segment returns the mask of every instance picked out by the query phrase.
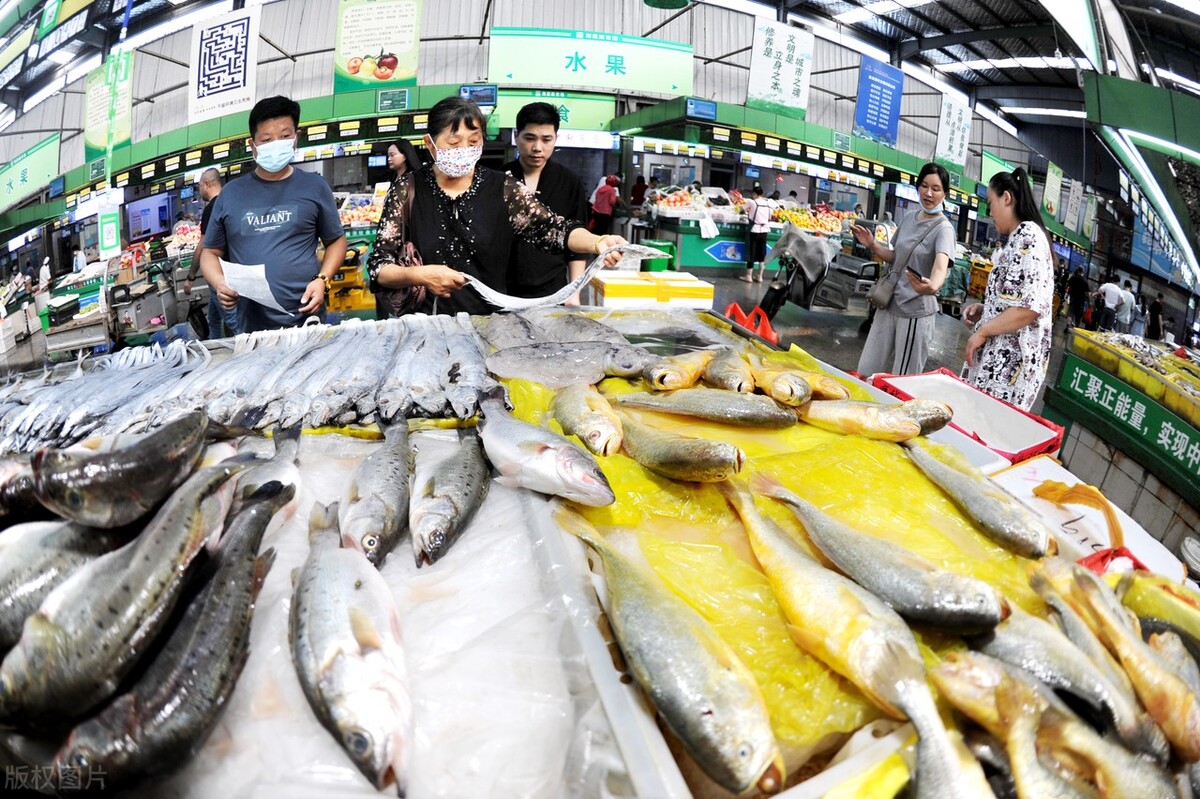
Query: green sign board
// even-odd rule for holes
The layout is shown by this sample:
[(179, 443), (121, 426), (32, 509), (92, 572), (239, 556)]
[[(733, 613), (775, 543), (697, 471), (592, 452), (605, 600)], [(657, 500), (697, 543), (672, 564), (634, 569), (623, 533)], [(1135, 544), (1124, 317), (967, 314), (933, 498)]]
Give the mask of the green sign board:
[(492, 27), (491, 32), (488, 67), (490, 83), (563, 86), (600, 88), (629, 93), (641, 92), (665, 95), (693, 95), (693, 47), (688, 44), (611, 33), (557, 29)]
[(15, 158), (0, 170), (0, 211), (6, 210), (44, 188), (59, 174), (59, 160), (61, 133), (55, 133)]
[(106, 173), (106, 158), (103, 156), (89, 162), (89, 181), (95, 181), (103, 179)]
[(340, 0), (335, 45), (334, 68), (334, 93), (412, 86), (416, 85), (423, 0)]
[(1148, 397), (1102, 369), (1071, 354), (1067, 354), (1057, 387), (1075, 402), (1102, 417), (1117, 429), (1138, 441), (1144, 449), (1176, 472), (1186, 475), (1195, 485), (1200, 479), (1200, 431)]
[(111, 53), (105, 64), (89, 72), (85, 80), (85, 108), (84, 135), (85, 157), (90, 163), (104, 156), (110, 156), (113, 148), (128, 143), (132, 137), (132, 96), (131, 91), (132, 53), (125, 50)]
[(410, 105), (410, 93), (409, 89), (391, 89), (377, 91), (377, 113), (399, 112), (407, 110)]
[(616, 114), (616, 102), (613, 96), (539, 90), (502, 89), (498, 92), (499, 98), (496, 108), (489, 123), (494, 123), (499, 127), (515, 127), (517, 114), (522, 107), (532, 102), (546, 102), (555, 107), (560, 115), (562, 128), (576, 130), (604, 130)]
[(850, 134), (835, 132), (833, 134), (833, 148), (845, 152), (851, 152), (852, 138)]
[(43, 9), (38, 25), (37, 36), (39, 40), (43, 38), (58, 25), (59, 17), (59, 12), (62, 5), (61, 0), (48, 0)]
[(984, 184), (988, 184), (992, 176), (999, 172), (1010, 172), (1016, 169), (1014, 165), (986, 150), (982, 150), (981, 162), (982, 160), (981, 174), (979, 182)]
[(120, 215), (119, 208), (111, 208), (100, 213), (98, 217), (99, 255), (100, 259), (107, 259), (120, 255), (121, 250), (120, 231)]

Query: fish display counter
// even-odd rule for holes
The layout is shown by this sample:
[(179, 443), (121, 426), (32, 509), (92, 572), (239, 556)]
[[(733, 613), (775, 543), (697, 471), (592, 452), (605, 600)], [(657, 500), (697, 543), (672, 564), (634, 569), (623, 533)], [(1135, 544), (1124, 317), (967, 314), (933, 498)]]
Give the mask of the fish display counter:
[[(1058, 532), (981, 471), (997, 469), (996, 456), (946, 426), (953, 412), (939, 401), (895, 402), (794, 349), (778, 352), (711, 315), (682, 310), (623, 311), (543, 309), (481, 317), (412, 317), (242, 336), (210, 351), (180, 342), (20, 378), (0, 391), (0, 645), (0, 764), (18, 789), (140, 797), (313, 796), (732, 797), (893, 797), (908, 784), (912, 797), (1043, 795), (1046, 783), (1115, 795), (1175, 796), (1172, 773), (1200, 757), (1200, 677), (1188, 649), (1200, 636), (1200, 599), (1174, 577), (1103, 578), (1055, 554)], [(1134, 633), (1121, 605), (1158, 623), (1149, 645)]]

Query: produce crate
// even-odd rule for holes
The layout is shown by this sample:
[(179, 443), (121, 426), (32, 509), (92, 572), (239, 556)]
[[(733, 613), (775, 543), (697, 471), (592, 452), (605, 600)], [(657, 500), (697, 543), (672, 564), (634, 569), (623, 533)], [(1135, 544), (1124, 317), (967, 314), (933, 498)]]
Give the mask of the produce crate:
[(663, 240), (643, 239), (641, 245), (661, 250), (668, 253), (669, 258), (662, 258), (648, 259), (641, 261), (640, 270), (649, 272), (664, 271), (674, 268), (676, 247), (673, 242)]
[(992, 267), (979, 264), (974, 264), (971, 268), (968, 289), (968, 296), (977, 297), (983, 297)]
[[(1175, 379), (1144, 366), (1126, 354), (1109, 346), (1093, 333), (1075, 328), (1070, 343), (1071, 352), (1113, 375), (1200, 429), (1200, 398), (1194, 396), (1177, 384), (1174, 380), (1188, 379), (1176, 373)], [(1161, 356), (1168, 364), (1172, 364), (1169, 348), (1165, 348)], [(1190, 373), (1186, 365), (1181, 362), (1178, 371)]]

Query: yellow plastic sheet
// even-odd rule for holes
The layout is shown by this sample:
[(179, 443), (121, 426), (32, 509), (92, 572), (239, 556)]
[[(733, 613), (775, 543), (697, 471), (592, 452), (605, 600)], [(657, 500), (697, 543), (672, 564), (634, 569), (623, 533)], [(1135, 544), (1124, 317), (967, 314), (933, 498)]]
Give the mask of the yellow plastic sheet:
[(893, 799), (909, 781), (911, 773), (900, 754), (896, 753), (883, 760), (874, 767), (857, 776), (850, 779), (825, 794), (824, 799)]

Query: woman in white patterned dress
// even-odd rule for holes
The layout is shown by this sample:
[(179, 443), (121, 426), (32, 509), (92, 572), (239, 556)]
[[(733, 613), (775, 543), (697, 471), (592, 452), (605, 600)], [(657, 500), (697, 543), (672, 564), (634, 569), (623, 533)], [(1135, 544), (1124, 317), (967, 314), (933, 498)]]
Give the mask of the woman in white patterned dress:
[(1054, 260), (1046, 231), (1025, 170), (1020, 168), (1010, 172), (1001, 172), (993, 176), (988, 187), (989, 210), (998, 231), (1008, 235), (1007, 243), (993, 258), (994, 267), (989, 277), (982, 304), (973, 304), (963, 314), (964, 323), (975, 328), (966, 345), (966, 360), (969, 367), (968, 382), (992, 396), (1027, 411), (1031, 408), (1046, 376), (1051, 345)]

